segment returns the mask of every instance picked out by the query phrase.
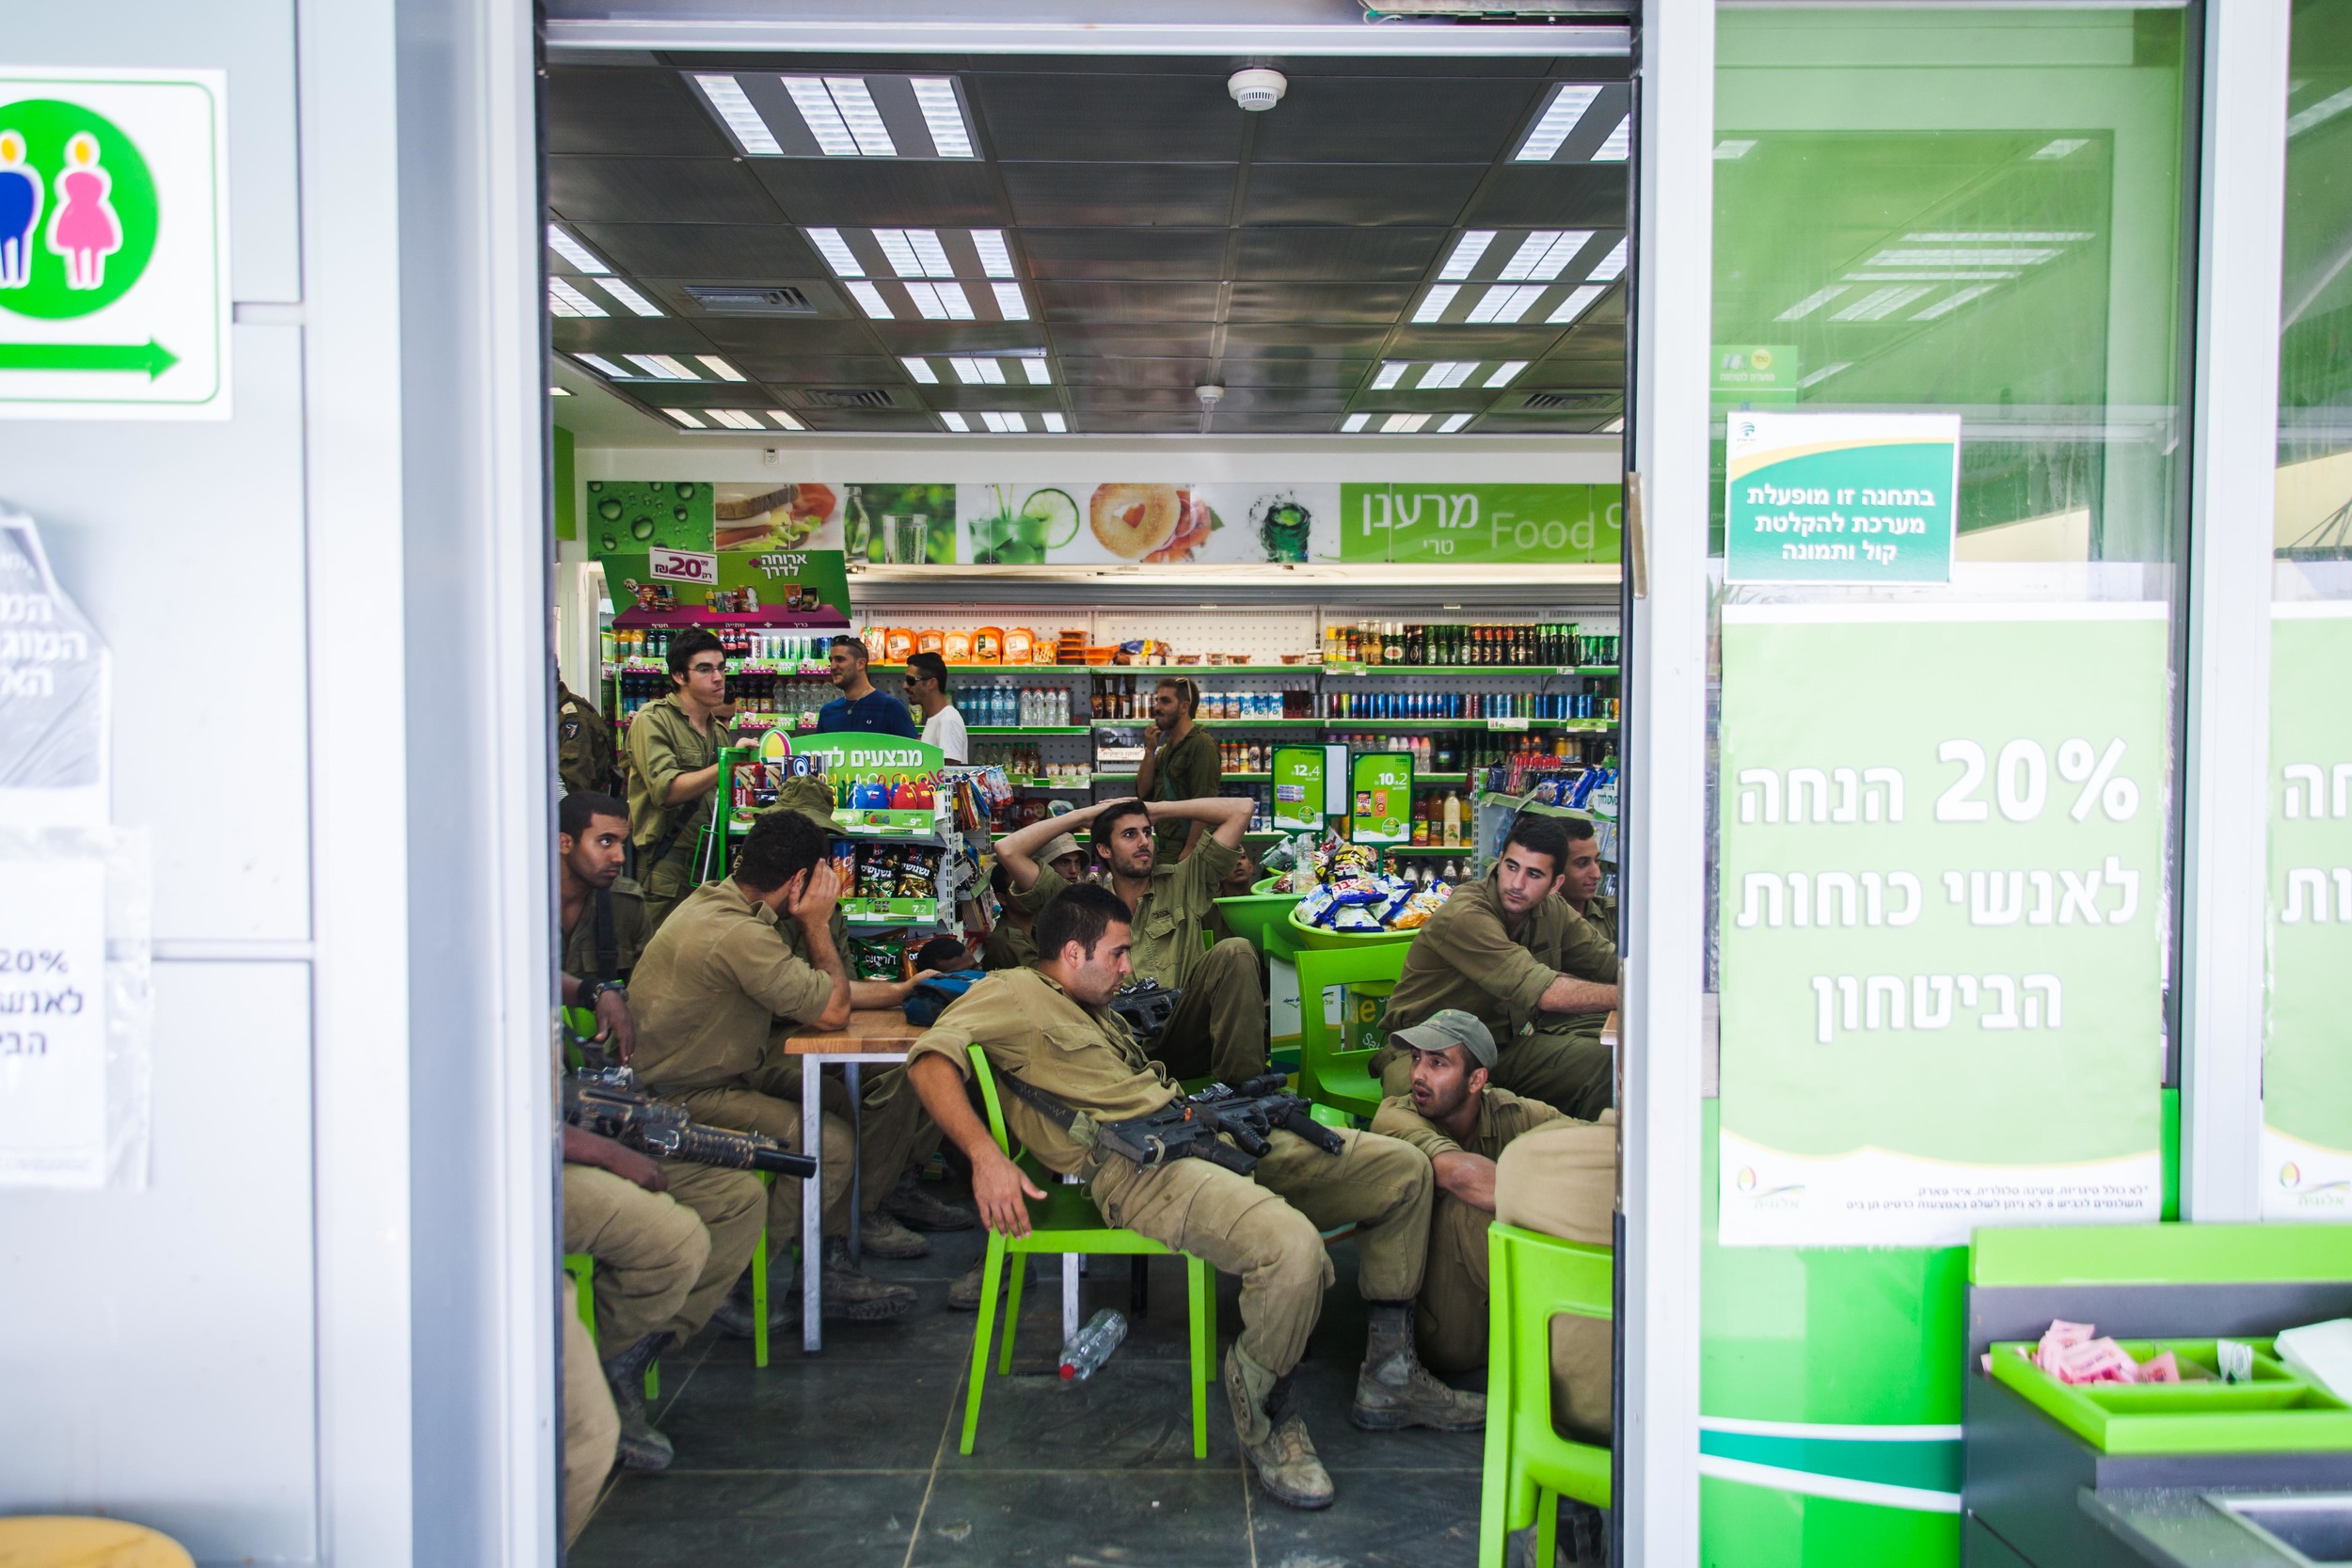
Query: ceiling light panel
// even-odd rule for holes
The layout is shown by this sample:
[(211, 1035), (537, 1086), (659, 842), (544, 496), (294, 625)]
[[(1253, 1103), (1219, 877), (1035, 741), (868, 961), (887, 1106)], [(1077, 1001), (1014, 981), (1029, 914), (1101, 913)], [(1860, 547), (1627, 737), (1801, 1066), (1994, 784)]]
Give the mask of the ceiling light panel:
[(1718, 142), (1713, 150), (1713, 157), (1719, 161), (1733, 161), (1743, 157), (1758, 144), (1755, 139), (1727, 138)]
[(1548, 162), (1553, 157), (1600, 93), (1600, 87), (1593, 84), (1562, 84), (1523, 144), (1514, 155), (1514, 162)]
[(684, 428), (700, 430), (706, 428), (704, 421), (693, 413), (681, 408), (665, 408), (660, 411)]
[(1460, 285), (1453, 283), (1441, 283), (1431, 287), (1415, 310), (1411, 319), (1416, 324), (1429, 324), (1438, 322), (1460, 291)]
[(1592, 162), (1626, 162), (1629, 156), (1629, 115), (1620, 119), (1612, 130), (1591, 155)]
[(1003, 231), (999, 230), (975, 230), (970, 231), (971, 242), (981, 262), (984, 275), (991, 278), (1011, 278), (1016, 277)]
[(1629, 240), (1621, 238), (1611, 251), (1587, 274), (1587, 282), (1605, 283), (1621, 276), (1627, 263)]
[(559, 385), (549, 385), (549, 395), (559, 397), (574, 395), (569, 389)]
[(638, 317), (660, 317), (663, 313), (658, 306), (627, 282), (615, 277), (601, 277), (596, 280), (602, 289)]
[(870, 157), (896, 157), (898, 151), (863, 78), (854, 76), (827, 76), (823, 83), (856, 143), (858, 153)]
[(786, 75), (748, 72), (698, 74), (693, 79), (738, 145), (748, 154), (810, 158), (973, 159), (977, 153), (970, 118), (953, 78), (881, 72)]
[(977, 319), (971, 302), (960, 285), (953, 282), (935, 283), (910, 280), (902, 285), (922, 319), (969, 321)]
[(1342, 428), (1344, 433), (1359, 433), (1364, 430), (1369, 420), (1369, 415), (1364, 413), (1355, 413), (1347, 416), (1343, 422)]
[(1052, 385), (1051, 366), (1045, 358), (1034, 356), (1024, 356), (1019, 361), (1028, 382), (1033, 385)]
[(922, 276), (937, 278), (949, 278), (956, 276), (956, 270), (949, 261), (936, 230), (926, 229), (908, 230), (904, 232), (924, 270)]
[(968, 357), (951, 357), (948, 362), (961, 382), (965, 385), (1005, 385), (1006, 379), (1001, 362), (993, 358)]
[(1500, 365), (1483, 383), (1486, 388), (1492, 388), (1506, 387), (1528, 367), (1528, 361), (1508, 361)]
[(1498, 285), (1487, 289), (1486, 293), (1471, 309), (1466, 320), (1471, 324), (1515, 324), (1531, 309), (1546, 291), (1542, 285)]
[(1459, 431), (1474, 417), (1470, 413), (1456, 413), (1448, 416), (1439, 428), (1439, 433), (1450, 434)]
[(1528, 235), (1499, 276), (1503, 281), (1553, 280), (1592, 237), (1590, 230), (1547, 231), (1538, 230)]
[(945, 411), (938, 416), (949, 429), (961, 433), (969, 433), (970, 425), (961, 413), (953, 411)]
[(1775, 319), (1782, 322), (1791, 322), (1804, 319), (1833, 300), (1845, 292), (1846, 285), (1840, 283), (1816, 291), (1779, 314)]
[(1927, 285), (1899, 285), (1881, 288), (1864, 295), (1832, 316), (1832, 321), (1850, 322), (1878, 321), (1931, 292), (1931, 287)]
[(721, 73), (698, 73), (692, 78), (735, 141), (747, 155), (777, 156), (784, 150), (771, 128), (750, 100), (739, 82), (732, 75)]
[(1604, 291), (1598, 285), (1585, 284), (1577, 287), (1556, 306), (1547, 318), (1547, 325), (1566, 325), (1575, 322)]
[(810, 228), (804, 230), (805, 235), (838, 277), (858, 278), (866, 276), (866, 270), (836, 228)]
[(745, 430), (761, 430), (765, 428), (755, 416), (744, 410), (724, 408), (704, 410), (706, 417), (724, 427)]
[(1464, 233), (1438, 275), (1441, 280), (1457, 280), (1467, 278), (1496, 236), (1495, 230), (1471, 230)]
[(811, 76), (786, 76), (783, 82), (804, 124), (825, 156), (860, 156), (857, 142), (842, 119), (822, 78)]
[(1025, 295), (1017, 283), (1000, 281), (991, 285), (1001, 319), (1011, 321), (1025, 321), (1031, 318)]
[(548, 245), (578, 271), (591, 275), (600, 275), (610, 272), (610, 268), (572, 236), (554, 224), (548, 224), (547, 230)]
[(1476, 362), (1465, 361), (1441, 361), (1427, 365), (1418, 384), (1422, 389), (1448, 389), (1461, 386), (1476, 368)]
[(1026, 433), (1027, 427), (1024, 414), (1013, 412), (984, 411), (981, 416), (987, 429), (993, 433), (1007, 434)]
[(930, 363), (921, 357), (902, 356), (901, 363), (916, 382), (926, 385), (938, 385), (939, 378)]
[(1371, 384), (1371, 388), (1384, 390), (1396, 387), (1408, 367), (1407, 362), (1391, 360), (1383, 362)]
[(743, 373), (722, 356), (710, 355), (697, 355), (695, 359), (723, 381), (734, 382), (744, 382), (747, 378)]
[(915, 77), (909, 79), (918, 109), (938, 155), (944, 158), (970, 158), (976, 154), (952, 77)]
[(700, 380), (695, 372), (676, 358), (664, 355), (625, 354), (623, 357), (639, 368), (644, 376), (666, 380)]
[(921, 278), (927, 275), (906, 230), (894, 229), (875, 229), (872, 233), (893, 273), (900, 278)]
[(548, 279), (548, 306), (552, 315), (564, 318), (601, 318), (610, 314), (603, 308), (570, 283), (559, 277)]
[(1991, 292), (1994, 285), (1984, 283), (1962, 289), (1918, 311), (1911, 319), (1916, 321), (1925, 321), (1937, 319)]
[(1067, 423), (1063, 415), (1057, 412), (1047, 412), (1041, 416), (1041, 422), (1048, 433), (1067, 434)]
[(844, 286), (871, 320), (896, 320), (895, 314), (879, 290), (871, 282), (849, 281)]
[(778, 409), (771, 409), (767, 411), (769, 418), (780, 428), (791, 431), (803, 431), (807, 428), (803, 422), (789, 411)]
[(574, 360), (594, 370), (609, 379), (628, 379), (632, 373), (627, 369), (603, 356), (591, 353), (575, 352), (570, 356)]
[(1430, 416), (1426, 414), (1413, 413), (1391, 414), (1382, 425), (1382, 432), (1387, 434), (1416, 433), (1425, 424)]

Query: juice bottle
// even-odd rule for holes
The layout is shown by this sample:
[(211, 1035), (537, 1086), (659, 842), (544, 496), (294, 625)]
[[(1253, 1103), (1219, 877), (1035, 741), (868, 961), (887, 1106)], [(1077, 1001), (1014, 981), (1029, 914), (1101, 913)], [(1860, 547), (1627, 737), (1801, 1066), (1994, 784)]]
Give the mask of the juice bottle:
[(1463, 812), (1461, 800), (1457, 792), (1449, 791), (1443, 805), (1443, 842), (1446, 847), (1460, 847), (1463, 843)]

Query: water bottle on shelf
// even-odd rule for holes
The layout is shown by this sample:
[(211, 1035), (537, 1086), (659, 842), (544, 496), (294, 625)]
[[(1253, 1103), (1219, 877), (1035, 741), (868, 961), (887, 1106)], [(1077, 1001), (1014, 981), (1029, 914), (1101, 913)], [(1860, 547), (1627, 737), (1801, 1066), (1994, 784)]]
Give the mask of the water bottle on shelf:
[(1084, 1381), (1105, 1362), (1126, 1335), (1128, 1323), (1117, 1310), (1105, 1308), (1096, 1312), (1065, 1346), (1060, 1360), (1060, 1376), (1065, 1381)]

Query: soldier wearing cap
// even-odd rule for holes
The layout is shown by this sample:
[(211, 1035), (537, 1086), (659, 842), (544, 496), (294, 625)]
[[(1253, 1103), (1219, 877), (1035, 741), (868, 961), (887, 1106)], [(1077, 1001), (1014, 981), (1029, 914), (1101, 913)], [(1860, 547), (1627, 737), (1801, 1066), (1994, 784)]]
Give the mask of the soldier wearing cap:
[[(1557, 896), (1569, 857), (1567, 837), (1558, 818), (1523, 812), (1514, 821), (1486, 880), (1457, 889), (1413, 940), (1386, 1013), (1391, 1030), (1409, 1028), (1450, 1007), (1472, 1013), (1486, 1025), (1499, 1047), (1492, 1082), (1582, 1119), (1592, 1120), (1613, 1101), (1613, 1054), (1599, 1037), (1607, 1014), (1617, 1005), (1619, 963), (1613, 944)], [(1412, 1076), (1408, 1053), (1392, 1043), (1374, 1058), (1387, 1095), (1405, 1095)]]
[(1222, 1380), (1245, 1452), (1268, 1494), (1295, 1508), (1325, 1508), (1335, 1495), (1296, 1406), (1291, 1381), (1335, 1275), (1319, 1230), (1354, 1223), (1360, 1290), (1369, 1306), (1370, 1329), (1349, 1419), (1362, 1430), (1476, 1430), (1485, 1423), (1484, 1399), (1450, 1388), (1429, 1373), (1415, 1354), (1412, 1305), (1425, 1261), (1431, 1182), (1428, 1160), (1404, 1143), (1372, 1133), (1343, 1132), (1338, 1155), (1279, 1130), (1249, 1176), (1197, 1157), (1144, 1167), (1102, 1147), (1095, 1125), (1152, 1114), (1182, 1096), (1164, 1066), (1149, 1059), (1107, 1003), (1127, 977), (1132, 927), (1125, 904), (1111, 891), (1083, 883), (1060, 894), (1038, 914), (1038, 965), (992, 974), (948, 1007), (911, 1051), (908, 1074), (927, 1107), (972, 1164), (974, 1192), (984, 1222), (1012, 1236), (1028, 1232), (1031, 1202), (1046, 1197), (997, 1145), (967, 1098), (971, 1045), (979, 1044), (998, 1079), (1008, 1128), (1047, 1169), (1086, 1179), (1104, 1219), (1241, 1276), (1243, 1329), (1225, 1359)]
[[(999, 918), (981, 946), (981, 967), (990, 970), (1022, 967), (1034, 963), (1038, 955), (1031, 934), (1034, 914), (1012, 895), (1009, 872), (1001, 858), (991, 869), (991, 886), (999, 907)], [(1084, 879), (1088, 858), (1072, 835), (1063, 832), (1047, 840), (1034, 859), (1070, 884)]]
[(1442, 1009), (1421, 1024), (1393, 1033), (1392, 1042), (1410, 1053), (1410, 1093), (1384, 1099), (1372, 1122), (1373, 1131), (1411, 1143), (1432, 1160), (1435, 1185), (1428, 1256), (1417, 1309), (1418, 1339), (1424, 1361), (1439, 1370), (1461, 1372), (1486, 1364), (1488, 1335), (1488, 1225), (1494, 1217), (1496, 1161), (1509, 1143), (1532, 1130), (1564, 1117), (1551, 1107), (1488, 1085), (1497, 1053), (1491, 1034), (1478, 1019), (1459, 1009)]

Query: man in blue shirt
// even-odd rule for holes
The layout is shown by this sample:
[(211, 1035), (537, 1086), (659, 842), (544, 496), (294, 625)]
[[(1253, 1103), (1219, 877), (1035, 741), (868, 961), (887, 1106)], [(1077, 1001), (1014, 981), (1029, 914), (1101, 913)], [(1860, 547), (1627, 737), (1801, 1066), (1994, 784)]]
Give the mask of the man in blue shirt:
[(819, 708), (818, 733), (866, 732), (916, 739), (921, 735), (904, 700), (878, 692), (867, 676), (867, 648), (860, 639), (846, 634), (833, 638), (830, 646), (831, 679), (843, 695)]

